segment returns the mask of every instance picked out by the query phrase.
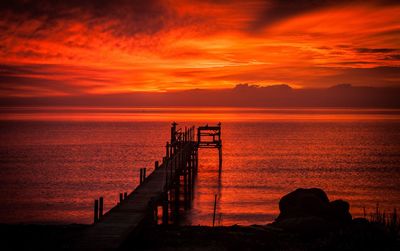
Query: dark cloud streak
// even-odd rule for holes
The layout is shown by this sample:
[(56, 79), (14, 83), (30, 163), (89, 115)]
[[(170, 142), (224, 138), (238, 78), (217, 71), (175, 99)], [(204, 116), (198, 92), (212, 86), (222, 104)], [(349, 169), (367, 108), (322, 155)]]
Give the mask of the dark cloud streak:
[(398, 49), (388, 48), (358, 48), (357, 47), (356, 52), (363, 53), (388, 53), (398, 51)]
[(385, 60), (389, 60), (391, 61), (396, 60), (400, 60), (400, 54), (392, 54), (394, 55), (389, 55), (382, 59)]
[[(51, 93), (61, 94), (68, 95), (78, 95), (85, 94), (94, 88), (106, 86), (112, 81), (111, 79), (102, 77), (99, 70), (82, 67), (61, 65), (43, 64), (15, 65), (0, 65), (0, 96), (4, 94), (3, 90), (12, 95), (18, 94), (19, 95), (29, 96), (33, 95), (42, 96), (51, 96)], [(46, 90), (45, 95), (41, 94), (39, 90)], [(79, 85), (83, 81), (91, 84), (83, 85)], [(88, 73), (98, 73), (97, 77)], [(33, 91), (31, 90), (37, 90), (37, 94)]]
[(180, 25), (190, 22), (189, 17), (182, 17), (162, 1), (158, 0), (148, 0), (144, 1), (138, 0), (117, 0), (113, 1), (99, 0), (88, 0), (82, 1), (72, 0), (66, 1), (30, 0), (26, 1), (22, 0), (6, 0), (0, 2), (0, 13), (2, 17), (14, 22), (23, 22), (29, 20), (37, 20), (42, 22), (42, 25), (33, 32), (32, 36), (40, 36), (42, 30), (47, 30), (56, 25), (58, 21), (75, 20), (81, 20), (90, 28), (100, 24), (109, 24), (105, 29), (116, 36), (132, 36), (138, 34), (146, 34), (150, 35), (158, 32), (171, 26)]
[(261, 11), (259, 16), (251, 23), (249, 27), (249, 31), (256, 32), (263, 28), (273, 25), (276, 23), (295, 16), (301, 14), (335, 6), (344, 6), (360, 4), (390, 5), (399, 5), (400, 2), (396, 0), (374, 0), (370, 1), (358, 0), (272, 0), (268, 1), (265, 1), (264, 9)]

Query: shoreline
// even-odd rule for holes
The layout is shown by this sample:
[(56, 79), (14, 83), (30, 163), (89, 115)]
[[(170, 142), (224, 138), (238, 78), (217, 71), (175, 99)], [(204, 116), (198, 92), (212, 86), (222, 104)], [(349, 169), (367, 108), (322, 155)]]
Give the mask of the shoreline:
[[(280, 215), (272, 223), (261, 225), (208, 226), (180, 225), (181, 221), (170, 224), (159, 224), (150, 217), (146, 217), (133, 228), (118, 232), (115, 223), (107, 223), (106, 228), (106, 234), (100, 231), (100, 238), (95, 238), (85, 242), (87, 234), (95, 230), (100, 225), (74, 224), (53, 225), (45, 224), (0, 224), (0, 234), (3, 246), (8, 250), (73, 250), (89, 248), (96, 244), (96, 249), (119, 250), (261, 250), (393, 250), (400, 250), (400, 226), (395, 208), (392, 214), (381, 212), (377, 206), (375, 214), (371, 214), (370, 218), (353, 218), (349, 211), (350, 206), (348, 202), (341, 200), (330, 201), (324, 190), (317, 188), (299, 188), (281, 197), (279, 204)], [(122, 239), (115, 245), (115, 236)]]
[[(297, 233), (274, 227), (273, 224), (241, 226), (237, 225), (212, 227), (208, 226), (200, 226), (154, 225), (146, 226), (138, 233), (129, 237), (119, 250), (188, 250), (192, 249), (199, 250), (258, 250), (262, 249), (275, 250), (400, 250), (400, 237), (390, 235), (381, 224), (377, 223), (360, 224), (359, 220), (355, 220), (359, 222), (334, 231), (306, 233)], [(21, 224), (0, 224), (0, 229), (3, 245), (8, 250), (74, 250), (74, 243), (83, 231), (92, 225), (75, 224), (61, 225)], [(14, 240), (22, 240), (17, 242)]]

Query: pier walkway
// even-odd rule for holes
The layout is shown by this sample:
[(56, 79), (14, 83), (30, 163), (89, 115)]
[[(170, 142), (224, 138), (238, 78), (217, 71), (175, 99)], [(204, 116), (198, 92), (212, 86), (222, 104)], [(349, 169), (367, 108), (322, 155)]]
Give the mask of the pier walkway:
[(129, 194), (120, 194), (120, 203), (103, 215), (103, 199), (101, 196), (94, 204), (94, 223), (86, 229), (75, 245), (77, 250), (115, 250), (119, 248), (129, 236), (140, 230), (145, 224), (171, 224), (179, 222), (180, 210), (187, 210), (191, 208), (194, 192), (194, 185), (198, 167), (198, 149), (202, 147), (213, 147), (218, 148), (220, 160), (219, 162), (220, 170), (222, 165), (222, 154), (221, 125), (213, 126), (202, 126), (197, 129), (197, 141), (195, 135), (195, 126), (183, 129), (177, 129), (177, 124), (173, 123), (171, 129), (171, 141), (166, 143), (166, 152), (161, 165), (156, 160), (154, 171), (146, 178), (146, 168), (140, 169), (140, 185)]

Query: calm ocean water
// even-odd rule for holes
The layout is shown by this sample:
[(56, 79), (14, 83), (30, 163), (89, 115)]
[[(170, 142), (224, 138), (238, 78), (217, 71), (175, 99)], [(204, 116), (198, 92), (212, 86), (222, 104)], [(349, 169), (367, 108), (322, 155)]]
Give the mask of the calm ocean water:
[(384, 209), (400, 208), (400, 110), (314, 109), (246, 109), (224, 108), (154, 108), (108, 109), (68, 108), (47, 109), (41, 108), (2, 108), (0, 114), (0, 223), (91, 223), (93, 199), (104, 195), (106, 211), (116, 204), (120, 192), (128, 192), (138, 185), (140, 167), (152, 169), (155, 161), (162, 159), (165, 143), (169, 138), (170, 122), (175, 120), (183, 126), (222, 122), (223, 156), (223, 173), (218, 177), (218, 154), (216, 150), (200, 150), (199, 168), (193, 209), (184, 216), (184, 224), (211, 224), (214, 195), (218, 194), (217, 221), (220, 225), (243, 224), (261, 224), (271, 222), (278, 213), (278, 202), (281, 196), (299, 187), (319, 187), (325, 189), (331, 199), (344, 199), (350, 202), (353, 215), (360, 216), (364, 205), (371, 213), (377, 202)]

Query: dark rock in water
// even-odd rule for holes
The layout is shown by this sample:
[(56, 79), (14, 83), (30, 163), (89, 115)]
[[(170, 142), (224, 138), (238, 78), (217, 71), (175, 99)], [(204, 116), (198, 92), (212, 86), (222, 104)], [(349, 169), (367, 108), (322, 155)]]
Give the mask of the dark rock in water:
[(300, 188), (282, 197), (279, 203), (280, 214), (274, 223), (275, 226), (286, 230), (305, 233), (314, 231), (325, 231), (341, 225), (351, 223), (352, 217), (349, 211), (350, 206), (348, 202), (341, 200), (337, 200), (330, 202), (327, 195), (322, 189), (316, 188), (304, 189)]
[(345, 201), (341, 200), (336, 200), (331, 202), (330, 201), (330, 205), (329, 209), (330, 209), (329, 215), (331, 219), (332, 220), (341, 223), (350, 223), (352, 220), (352, 216), (349, 211), (350, 207), (349, 203)]
[(326, 194), (323, 190), (316, 188), (306, 189), (300, 188), (282, 197), (279, 203), (280, 214), (277, 219), (277, 221), (287, 218), (299, 217), (314, 216), (322, 216), (327, 213), (327, 208), (329, 205), (329, 200)]

